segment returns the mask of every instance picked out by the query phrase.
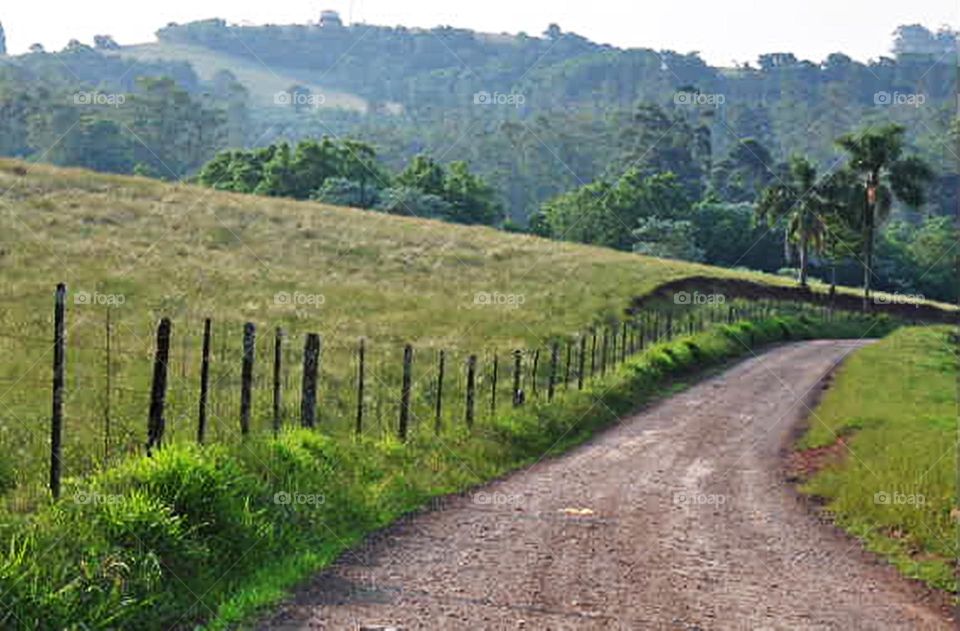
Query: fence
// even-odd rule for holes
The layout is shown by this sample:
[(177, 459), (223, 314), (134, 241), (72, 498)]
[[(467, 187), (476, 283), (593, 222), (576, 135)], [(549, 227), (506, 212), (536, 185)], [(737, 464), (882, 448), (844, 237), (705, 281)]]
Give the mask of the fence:
[[(532, 348), (475, 350), (372, 344), (369, 340), (259, 326), (254, 323), (186, 316), (156, 322), (154, 313), (135, 320), (115, 306), (84, 312), (80, 324), (72, 320), (66, 287), (58, 286), (51, 321), (41, 317), (31, 326), (50, 326), (53, 341), (21, 333), (0, 335), (0, 439), (7, 454), (0, 476), (4, 492), (17, 488), (18, 507), (42, 500), (44, 474), (49, 472), (48, 490), (57, 497), (63, 476), (89, 473), (131, 453), (151, 452), (165, 444), (184, 441), (236, 443), (253, 434), (275, 432), (292, 425), (310, 426), (342, 439), (395, 435), (405, 441), (421, 432), (441, 433), (484, 423), (506, 408), (559, 397), (569, 390), (581, 389), (653, 344), (720, 324), (785, 312), (812, 312), (830, 318), (828, 309), (800, 303), (761, 301), (705, 305), (669, 305), (585, 328), (580, 334), (551, 340)], [(50, 387), (46, 370), (53, 363), (52, 402), (36, 395)], [(19, 353), (20, 363), (2, 361), (9, 351)]]

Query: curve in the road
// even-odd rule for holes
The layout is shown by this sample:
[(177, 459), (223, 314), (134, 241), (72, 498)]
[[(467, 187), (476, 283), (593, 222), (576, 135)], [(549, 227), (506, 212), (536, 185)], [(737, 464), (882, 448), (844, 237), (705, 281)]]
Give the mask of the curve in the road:
[(384, 629), (953, 629), (944, 613), (924, 601), (923, 591), (862, 551), (858, 544), (820, 523), (783, 484), (781, 451), (793, 427), (810, 412), (812, 397), (828, 373), (861, 342), (816, 341), (777, 347), (629, 418), (563, 457), (547, 460), (465, 496), (448, 499), (441, 508), (412, 517), (371, 539), (362, 550), (350, 553), (300, 591), (261, 628)]

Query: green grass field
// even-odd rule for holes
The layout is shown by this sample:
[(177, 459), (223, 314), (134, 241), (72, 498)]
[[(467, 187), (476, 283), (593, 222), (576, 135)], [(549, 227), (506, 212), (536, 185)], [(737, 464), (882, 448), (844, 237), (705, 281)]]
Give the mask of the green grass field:
[(853, 355), (838, 373), (834, 384), (814, 413), (809, 432), (797, 446), (802, 449), (830, 446), (842, 437), (848, 448), (836, 449), (840, 460), (824, 468), (802, 487), (805, 492), (826, 499), (826, 508), (843, 528), (864, 541), (869, 548), (890, 559), (907, 576), (919, 578), (938, 588), (957, 592), (956, 564), (960, 515), (957, 492), (957, 397), (958, 369), (956, 347), (948, 327), (902, 329), (886, 339)]
[[(195, 430), (203, 317), (214, 318), (210, 439), (221, 442), (237, 437), (241, 332), (245, 320), (258, 324), (253, 430), (269, 429), (273, 327), (287, 331), (283, 380), (287, 418), (297, 416), (300, 358), (305, 332), (319, 332), (323, 338), (320, 398), (321, 424), (327, 431), (351, 427), (355, 404), (350, 391), (355, 375), (358, 338), (367, 338), (368, 427), (381, 434), (394, 422), (403, 343), (415, 345), (414, 413), (429, 418), (437, 351), (447, 351), (446, 393), (462, 392), (466, 354), (480, 356), (480, 387), (486, 389), (495, 352), (506, 365), (513, 348), (543, 349), (539, 370), (546, 369), (546, 347), (555, 340), (569, 341), (593, 324), (620, 320), (629, 301), (667, 281), (697, 275), (747, 278), (785, 285), (789, 279), (736, 272), (471, 227), (293, 201), (223, 193), (190, 186), (42, 166), (0, 160), (0, 267), (0, 442), (10, 456), (0, 479), (41, 492), (47, 460), (53, 291), (58, 281), (68, 284), (65, 475), (80, 475), (124, 454), (140, 452), (144, 442), (155, 325), (162, 315), (173, 319), (167, 438), (192, 440)], [(449, 423), (462, 414), (460, 402), (446, 406)], [(509, 383), (509, 366), (500, 366), (504, 386)], [(503, 304), (482, 304), (490, 296), (501, 296)], [(509, 405), (509, 387), (501, 387), (498, 392)]]

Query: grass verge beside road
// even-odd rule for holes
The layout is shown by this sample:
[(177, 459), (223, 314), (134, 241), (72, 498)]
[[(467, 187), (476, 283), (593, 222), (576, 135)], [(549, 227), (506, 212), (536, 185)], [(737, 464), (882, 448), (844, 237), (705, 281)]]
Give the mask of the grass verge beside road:
[(871, 550), (890, 560), (903, 574), (957, 594), (956, 560), (960, 519), (957, 492), (957, 388), (958, 370), (956, 346), (950, 327), (904, 328), (882, 341), (857, 352), (843, 366), (811, 418), (809, 430), (796, 447), (826, 464), (801, 486), (802, 491), (821, 499), (838, 525), (859, 539)]

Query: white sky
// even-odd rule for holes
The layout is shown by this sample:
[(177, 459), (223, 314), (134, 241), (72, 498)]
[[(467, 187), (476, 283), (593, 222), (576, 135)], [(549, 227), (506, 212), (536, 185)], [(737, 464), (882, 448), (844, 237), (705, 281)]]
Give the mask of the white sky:
[(592, 0), (585, 2), (554, 0), (277, 0), (266, 2), (226, 0), (166, 0), (159, 2), (132, 0), (4, 0), (0, 5), (0, 20), (6, 29), (9, 52), (20, 53), (37, 41), (50, 50), (60, 50), (71, 37), (90, 44), (95, 34), (112, 34), (122, 45), (154, 40), (153, 32), (165, 24), (219, 16), (231, 22), (268, 23), (301, 23), (317, 19), (322, 8), (339, 10), (345, 19), (385, 25), (423, 26), (450, 25), (485, 31), (541, 33), (551, 21), (596, 41), (624, 47), (646, 47), (684, 52), (698, 51), (710, 63), (727, 66), (733, 61), (754, 61), (763, 52), (795, 52), (799, 57), (819, 61), (831, 52), (842, 51), (861, 61), (889, 53), (892, 32), (899, 24), (920, 23), (934, 30), (943, 24), (960, 25), (960, 3), (954, 0), (810, 0), (795, 2), (776, 0)]

